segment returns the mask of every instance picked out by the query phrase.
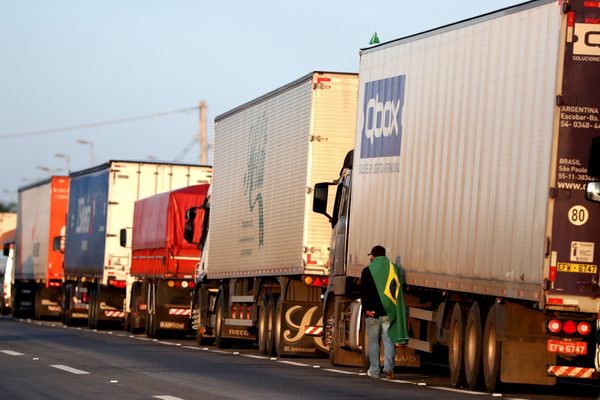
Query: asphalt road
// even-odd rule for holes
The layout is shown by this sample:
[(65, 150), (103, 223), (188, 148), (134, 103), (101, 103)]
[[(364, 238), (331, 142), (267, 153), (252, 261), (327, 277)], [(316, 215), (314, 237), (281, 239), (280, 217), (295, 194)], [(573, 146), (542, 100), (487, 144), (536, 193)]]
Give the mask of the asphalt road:
[(0, 399), (161, 399), (165, 400), (220, 399), (389, 399), (480, 399), (497, 397), (519, 399), (549, 400), (562, 399), (596, 399), (600, 393), (600, 386), (564, 384), (552, 388), (540, 387), (507, 387), (505, 392), (492, 394), (459, 390), (448, 387), (445, 369), (432, 367), (397, 372), (396, 381), (374, 380), (366, 377), (359, 369), (331, 367), (325, 359), (295, 358), (278, 359), (261, 356), (255, 349), (218, 349), (212, 346), (197, 347), (192, 340), (153, 340), (141, 335), (131, 335), (122, 331), (91, 331), (86, 328), (68, 328), (57, 322), (21, 320), (0, 316)]

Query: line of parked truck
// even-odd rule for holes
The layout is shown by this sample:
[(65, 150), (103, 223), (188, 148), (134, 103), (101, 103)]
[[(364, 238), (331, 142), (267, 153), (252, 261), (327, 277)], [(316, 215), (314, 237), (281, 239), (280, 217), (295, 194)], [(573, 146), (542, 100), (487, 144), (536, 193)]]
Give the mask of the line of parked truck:
[(211, 341), (222, 347), (234, 341), (254, 342), (262, 353), (283, 356), (328, 354), (333, 364), (363, 365), (367, 350), (359, 294), (361, 269), (367, 265), (369, 248), (381, 243), (403, 271), (410, 337), (407, 347), (397, 347), (396, 364), (417, 367), (426, 356), (447, 357), (452, 386), (493, 389), (500, 383), (555, 384), (556, 378), (597, 379), (600, 373), (600, 276), (598, 271), (600, 242), (600, 13), (599, 2), (538, 0), (362, 50), (359, 73), (313, 72), (215, 118), (213, 166), (117, 160), (19, 189), (17, 233), (3, 245), (9, 261), (3, 299), (15, 316), (61, 317), (66, 325), (85, 323), (92, 329), (118, 324), (155, 338), (170, 332), (193, 333), (199, 343)]

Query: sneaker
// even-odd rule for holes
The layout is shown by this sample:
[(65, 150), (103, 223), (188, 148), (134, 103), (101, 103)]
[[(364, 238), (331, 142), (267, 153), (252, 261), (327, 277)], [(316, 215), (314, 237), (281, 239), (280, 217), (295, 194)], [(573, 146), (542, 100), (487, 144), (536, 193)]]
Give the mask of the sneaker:
[(376, 376), (371, 373), (370, 370), (367, 370), (367, 371), (366, 375), (370, 378), (375, 379), (379, 379), (379, 376)]
[(385, 374), (387, 380), (394, 380), (395, 376), (394, 377), (394, 373), (393, 371), (389, 372), (385, 372), (384, 370), (384, 374)]

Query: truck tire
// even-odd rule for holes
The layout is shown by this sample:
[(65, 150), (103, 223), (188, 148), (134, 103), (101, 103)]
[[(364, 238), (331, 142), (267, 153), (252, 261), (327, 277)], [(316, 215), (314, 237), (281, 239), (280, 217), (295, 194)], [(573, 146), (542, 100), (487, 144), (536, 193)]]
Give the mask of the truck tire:
[[(367, 332), (365, 318), (363, 318), (361, 325), (361, 331), (363, 339), (363, 342), (361, 354), (361, 360), (363, 371), (367, 372), (370, 366), (370, 361), (368, 353), (369, 349), (368, 333)], [(330, 360), (333, 366), (333, 361), (331, 361), (331, 350), (330, 352)]]
[(449, 330), (448, 355), (448, 363), (450, 375), (450, 382), (453, 387), (460, 387), (465, 384), (464, 353), (465, 325), (466, 321), (463, 309), (460, 303), (455, 303), (451, 315)]
[(276, 356), (281, 357), (283, 353), (282, 327), (283, 321), (283, 297), (280, 295), (276, 301), (275, 309), (274, 330), (273, 334), (274, 338), (274, 352)]
[(487, 316), (485, 326), (483, 337), (482, 366), (483, 378), (486, 390), (489, 392), (493, 392), (497, 387), (501, 379), (499, 379), (501, 366), (501, 343), (498, 339), (499, 314), (501, 305), (495, 304), (490, 309)]
[(334, 315), (335, 305), (335, 295), (333, 298), (328, 301), (326, 309), (324, 313), (323, 318), (324, 335), (329, 335), (329, 338), (323, 338), (325, 343), (329, 342), (329, 360), (331, 365), (335, 365), (335, 354), (337, 346), (336, 337), (336, 319)]
[(12, 292), (11, 296), (12, 300), (12, 304), (11, 315), (16, 318), (20, 318), (23, 316), (22, 314), (20, 302), (21, 302), (20, 288), (20, 284), (19, 283), (15, 283), (12, 288)]
[(71, 284), (65, 284), (64, 287), (63, 304), (62, 317), (62, 321), (64, 325), (69, 326), (71, 325), (72, 300), (71, 288)]
[(225, 309), (224, 299), (223, 299), (222, 292), (217, 300), (217, 305), (215, 319), (215, 345), (219, 348), (223, 348), (227, 346), (227, 339), (222, 336), (223, 334), (222, 330), (223, 324), (223, 317)]
[(198, 346), (202, 346), (204, 343), (204, 336), (202, 332), (203, 326), (202, 327), (201, 315), (200, 296), (198, 293), (198, 297), (196, 300), (193, 305), (195, 311), (192, 315), (196, 314), (197, 322), (197, 329), (196, 329), (194, 334), (195, 338), (195, 341)]
[(465, 379), (468, 388), (472, 390), (477, 388), (481, 381), (482, 346), (483, 344), (481, 314), (478, 302), (474, 302), (470, 307), (466, 320), (465, 338), (464, 345), (464, 357)]
[(34, 298), (34, 302), (33, 306), (34, 308), (33, 312), (34, 316), (34, 319), (38, 320), (42, 319), (42, 292), (41, 288), (37, 288), (39, 289), (35, 291)]
[(276, 300), (274, 295), (270, 295), (269, 297), (267, 311), (267, 318), (266, 347), (267, 355), (274, 355), (275, 351), (274, 338), (275, 329), (276, 307)]
[(95, 285), (90, 285), (88, 289), (88, 329), (98, 329), (97, 310), (97, 304), (98, 306), (97, 296), (98, 294)]
[(258, 344), (259, 352), (264, 355), (267, 355), (267, 325), (268, 303), (267, 296), (263, 296), (260, 303), (258, 321)]
[(148, 289), (148, 297), (149, 297), (147, 306), (146, 327), (146, 333), (149, 338), (159, 338), (160, 334), (159, 323), (157, 317), (156, 308), (157, 302), (156, 298), (157, 292), (156, 284), (150, 283)]

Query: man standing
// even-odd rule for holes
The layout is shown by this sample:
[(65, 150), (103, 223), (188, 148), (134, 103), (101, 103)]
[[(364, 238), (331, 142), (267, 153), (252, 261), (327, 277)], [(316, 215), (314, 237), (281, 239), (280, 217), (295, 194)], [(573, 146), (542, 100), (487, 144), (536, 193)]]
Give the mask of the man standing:
[(371, 263), (363, 269), (361, 276), (361, 299), (368, 339), (368, 353), (370, 366), (366, 374), (371, 378), (379, 379), (380, 369), (380, 349), (379, 342), (381, 336), (384, 346), (384, 367), (383, 371), (389, 381), (394, 379), (395, 344), (405, 345), (408, 341), (406, 318), (398, 269), (386, 256), (386, 249), (380, 245), (375, 245), (369, 254)]

